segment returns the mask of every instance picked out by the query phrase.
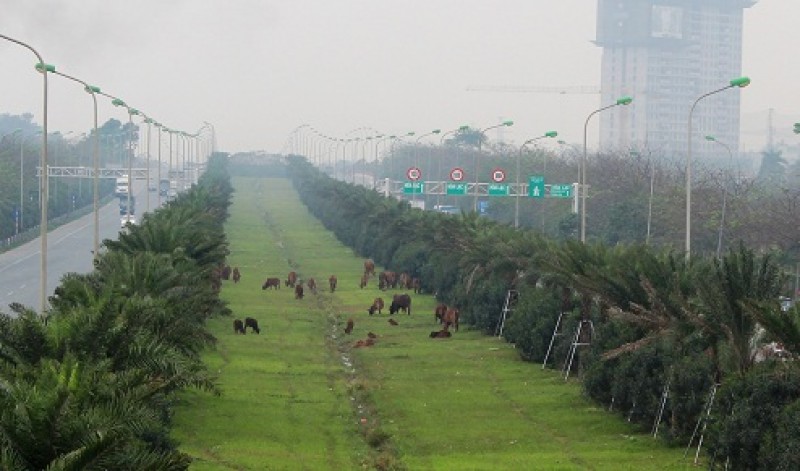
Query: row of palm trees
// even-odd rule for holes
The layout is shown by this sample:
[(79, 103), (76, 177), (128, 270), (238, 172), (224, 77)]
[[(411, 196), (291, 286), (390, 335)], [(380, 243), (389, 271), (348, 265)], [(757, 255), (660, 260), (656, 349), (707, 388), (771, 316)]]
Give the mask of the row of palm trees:
[(215, 343), (215, 338), (205, 329), (205, 319), (229, 313), (211, 283), (214, 269), (223, 263), (228, 252), (223, 226), (232, 192), (224, 158), (211, 159), (208, 170), (196, 185), (121, 234), (118, 240), (106, 240), (90, 274), (67, 274), (50, 299), (51, 309), (41, 314), (19, 304), (11, 305), (11, 313), (0, 313), (0, 468), (12, 470), (187, 469), (190, 461), (169, 438), (170, 417), (177, 392), (194, 387), (218, 393), (214, 376), (200, 360), (201, 352)]
[[(549, 363), (568, 372), (579, 372), (586, 394), (644, 427), (660, 426), (664, 437), (686, 444), (711, 404), (706, 442), (715, 462), (736, 469), (775, 469), (775, 461), (791, 456), (771, 446), (753, 447), (752, 443), (775, 443), (777, 419), (800, 408), (800, 394), (784, 378), (797, 376), (798, 367), (791, 361), (755, 362), (765, 346), (778, 341), (791, 356), (800, 354), (800, 311), (781, 312), (779, 297), (787, 287), (778, 259), (773, 253), (758, 253), (739, 243), (722, 258), (699, 256), (687, 260), (683, 254), (641, 245), (610, 246), (548, 239), (532, 231), (519, 231), (470, 213), (457, 216), (414, 210), (407, 204), (328, 178), (299, 158), (290, 158), (291, 174), (305, 204), (340, 240), (389, 269), (408, 272), (422, 279), (423, 288), (443, 302), (458, 306), (466, 322), (488, 334), (496, 334), (510, 289), (519, 293), (502, 335), (528, 360), (543, 362), (555, 339)], [(772, 384), (776, 395), (771, 401), (773, 421), (763, 421), (763, 410), (752, 408), (760, 419), (731, 421), (733, 407), (746, 401), (753, 385)], [(573, 343), (590, 345), (576, 347), (572, 369), (566, 369)], [(717, 407), (709, 401), (711, 390), (716, 391)], [(747, 440), (748, 457), (741, 453)]]

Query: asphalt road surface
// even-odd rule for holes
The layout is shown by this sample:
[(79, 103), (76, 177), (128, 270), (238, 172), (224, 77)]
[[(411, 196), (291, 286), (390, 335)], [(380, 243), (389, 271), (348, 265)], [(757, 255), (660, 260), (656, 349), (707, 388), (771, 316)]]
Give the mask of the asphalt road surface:
[[(92, 255), (94, 231), (94, 216), (92, 212), (81, 218), (50, 231), (48, 236), (47, 279), (47, 297), (51, 296), (58, 285), (63, 275), (70, 272), (87, 273), (92, 270)], [(38, 238), (8, 252), (0, 253), (0, 311), (9, 313), (8, 305), (15, 301), (39, 311), (40, 289), (41, 242)], [(100, 242), (105, 239), (117, 239), (120, 229), (119, 201), (115, 199), (100, 208)], [(134, 187), (134, 195), (136, 199), (136, 214), (137, 220), (143, 215), (147, 206), (146, 197), (150, 197), (150, 208), (155, 210), (158, 200), (157, 192), (148, 192), (144, 182), (138, 182)]]

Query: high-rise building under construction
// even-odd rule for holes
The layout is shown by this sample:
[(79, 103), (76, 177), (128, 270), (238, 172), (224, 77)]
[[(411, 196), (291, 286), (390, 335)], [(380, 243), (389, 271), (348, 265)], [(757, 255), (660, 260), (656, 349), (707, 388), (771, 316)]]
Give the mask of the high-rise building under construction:
[[(741, 75), (743, 11), (755, 4), (757, 0), (598, 0), (597, 35), (596, 44), (602, 48), (601, 95), (603, 105), (612, 103), (620, 96), (629, 95), (635, 98), (633, 104), (600, 115), (600, 145), (607, 148), (646, 150), (656, 155), (681, 156), (686, 155), (688, 132), (688, 114), (693, 102), (702, 95), (725, 86), (733, 79)], [(719, 147), (702, 139), (704, 135), (712, 135), (735, 151), (739, 148), (740, 90), (735, 88), (700, 101), (693, 114), (693, 154), (698, 157), (719, 155)]]

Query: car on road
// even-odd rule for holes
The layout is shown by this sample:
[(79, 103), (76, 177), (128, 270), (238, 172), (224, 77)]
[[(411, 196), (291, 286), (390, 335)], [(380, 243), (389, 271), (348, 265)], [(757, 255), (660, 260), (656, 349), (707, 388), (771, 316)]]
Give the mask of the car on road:
[(134, 225), (137, 223), (135, 215), (124, 215), (126, 216), (122, 216), (121, 221), (120, 227), (122, 228), (126, 228), (130, 223), (130, 225)]

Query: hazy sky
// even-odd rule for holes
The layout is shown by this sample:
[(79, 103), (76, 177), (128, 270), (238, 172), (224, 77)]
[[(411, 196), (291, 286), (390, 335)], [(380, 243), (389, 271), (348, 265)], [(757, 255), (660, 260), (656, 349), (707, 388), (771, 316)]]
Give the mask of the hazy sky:
[[(0, 33), (31, 44), (57, 69), (98, 86), (173, 128), (195, 133), (206, 120), (214, 125), (220, 150), (281, 152), (293, 129), (306, 123), (331, 136), (355, 136), (354, 129), (368, 127), (390, 135), (416, 131), (418, 136), (438, 127), (448, 131), (464, 124), (484, 129), (508, 118), (516, 122), (504, 135), (516, 144), (555, 128), (566, 141), (582, 143), (583, 121), (599, 105), (599, 95), (478, 92), (466, 89), (478, 85), (549, 86), (599, 85), (601, 49), (594, 45), (596, 0), (394, 0), (0, 0)], [(800, 120), (800, 0), (762, 0), (745, 12), (743, 70), (753, 84), (742, 92), (743, 138), (747, 150), (759, 149), (766, 140), (767, 110), (773, 108), (777, 140), (793, 140), (789, 124)], [(41, 79), (33, 69), (36, 57), (19, 46), (0, 40), (0, 113), (33, 112), (41, 124)], [(92, 127), (91, 99), (73, 82), (50, 76), (49, 130), (83, 132)], [(127, 114), (104, 98), (99, 107), (100, 123), (110, 118), (127, 119)], [(594, 126), (589, 139), (597, 140)]]

